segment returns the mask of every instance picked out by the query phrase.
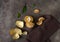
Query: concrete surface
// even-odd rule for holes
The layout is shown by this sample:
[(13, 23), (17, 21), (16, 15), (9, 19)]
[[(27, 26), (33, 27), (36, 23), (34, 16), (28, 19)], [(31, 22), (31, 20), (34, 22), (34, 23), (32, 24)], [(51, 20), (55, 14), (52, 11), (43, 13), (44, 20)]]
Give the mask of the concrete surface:
[[(19, 40), (15, 41), (12, 40), (9, 34), (9, 30), (13, 27), (15, 27), (15, 21), (20, 19), (21, 21), (23, 19), (25, 15), (31, 15), (35, 17), (33, 18), (36, 18), (41, 15), (47, 14), (47, 15), (51, 14), (52, 15), (60, 22), (60, 0), (0, 0), (0, 42), (24, 42), (25, 39), (23, 38)], [(51, 41), (54, 42), (60, 42), (60, 30), (59, 30), (51, 37)], [(28, 11), (24, 14), (21, 13), (21, 11), (26, 1), (28, 9)], [(33, 9), (35, 9), (36, 8), (40, 9), (41, 12), (39, 14), (35, 14), (33, 13)], [(22, 17), (18, 19), (17, 16), (18, 11), (23, 15), (20, 16)], [(35, 3), (37, 5), (33, 8), (32, 9), (32, 4)], [(22, 39), (23, 39), (23, 40), (22, 41)]]

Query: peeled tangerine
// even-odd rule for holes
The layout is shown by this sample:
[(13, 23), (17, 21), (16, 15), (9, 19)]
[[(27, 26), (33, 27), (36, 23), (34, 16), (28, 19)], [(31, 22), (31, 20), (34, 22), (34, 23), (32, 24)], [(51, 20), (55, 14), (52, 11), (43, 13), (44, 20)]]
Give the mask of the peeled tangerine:
[(33, 22), (33, 17), (31, 16), (25, 16), (24, 21), (27, 22)]
[(26, 25), (26, 27), (31, 28), (35, 27), (34, 26), (34, 23), (30, 22), (27, 22)]
[(24, 22), (22, 21), (16, 21), (16, 25), (21, 28), (25, 27), (24, 26)]
[(19, 39), (20, 36), (16, 33), (15, 36), (14, 34), (12, 38), (15, 39)]

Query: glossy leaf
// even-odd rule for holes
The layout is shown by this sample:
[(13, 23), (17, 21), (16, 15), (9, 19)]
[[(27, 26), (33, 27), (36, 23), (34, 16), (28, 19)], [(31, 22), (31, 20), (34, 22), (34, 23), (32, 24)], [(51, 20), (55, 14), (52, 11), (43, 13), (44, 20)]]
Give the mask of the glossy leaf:
[(22, 13), (26, 13), (27, 9), (26, 3), (22, 10)]

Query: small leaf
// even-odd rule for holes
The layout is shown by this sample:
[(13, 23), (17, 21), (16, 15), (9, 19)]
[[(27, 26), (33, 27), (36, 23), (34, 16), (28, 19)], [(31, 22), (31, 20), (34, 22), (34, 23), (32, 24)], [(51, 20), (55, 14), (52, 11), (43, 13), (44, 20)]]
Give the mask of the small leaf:
[(26, 3), (22, 10), (22, 13), (24, 13), (28, 10), (27, 9)]
[(21, 15), (20, 12), (18, 12), (17, 16), (19, 19)]

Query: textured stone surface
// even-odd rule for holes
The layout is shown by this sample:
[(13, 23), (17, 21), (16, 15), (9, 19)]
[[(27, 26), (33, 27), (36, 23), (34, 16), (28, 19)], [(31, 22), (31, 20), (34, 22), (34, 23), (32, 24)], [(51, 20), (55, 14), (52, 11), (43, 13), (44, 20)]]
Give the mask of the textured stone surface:
[[(47, 14), (47, 15), (51, 14), (52, 15), (60, 22), (60, 0), (0, 0), (0, 42), (22, 42), (26, 39), (22, 38), (19, 40), (13, 41), (10, 36), (9, 34), (9, 30), (13, 27), (15, 27), (15, 21), (19, 19), (17, 19), (17, 14), (18, 10), (20, 13), (25, 3), (26, 2), (27, 3), (28, 11), (24, 14), (21, 13), (22, 15), (20, 19), (21, 21), (23, 19), (25, 15), (31, 15), (35, 17), (33, 18), (36, 18), (41, 15)], [(58, 30), (51, 38), (52, 42), (60, 42), (60, 30)], [(33, 9), (35, 9), (36, 8), (40, 9), (41, 12), (39, 14), (35, 14), (33, 13)], [(32, 4), (35, 3), (37, 5), (33, 8), (32, 9)], [(22, 39), (23, 39), (23, 40), (22, 41)]]

